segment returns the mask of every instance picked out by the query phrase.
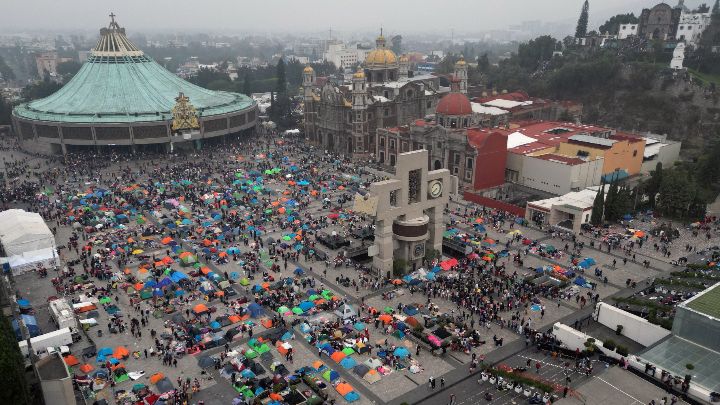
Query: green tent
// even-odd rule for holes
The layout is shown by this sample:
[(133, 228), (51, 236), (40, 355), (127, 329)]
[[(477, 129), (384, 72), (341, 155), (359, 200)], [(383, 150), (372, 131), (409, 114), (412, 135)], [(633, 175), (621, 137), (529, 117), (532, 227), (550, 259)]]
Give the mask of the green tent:
[(106, 304), (111, 303), (111, 299), (108, 297), (102, 297), (99, 301), (100, 304)]
[(250, 283), (249, 279), (247, 278), (242, 278), (239, 282), (240, 285), (244, 286), (248, 286)]
[(244, 356), (249, 359), (253, 359), (257, 357), (258, 357), (258, 353), (252, 349), (250, 349), (245, 352)]
[(152, 292), (153, 291), (149, 289), (145, 289), (140, 291), (140, 298), (143, 300), (149, 299), (153, 296)]
[(282, 306), (278, 308), (277, 311), (280, 314), (284, 314), (291, 310), (286, 306)]
[(383, 312), (387, 313), (391, 313), (393, 312), (393, 308), (389, 307), (390, 306), (386, 306), (383, 311)]
[(355, 352), (352, 348), (348, 347), (345, 348), (341, 351), (348, 356), (349, 356), (355, 353)]
[(258, 353), (262, 355), (263, 354), (270, 351), (270, 347), (265, 343), (263, 343), (263, 344), (257, 347), (256, 349)]
[(292, 310), (293, 313), (297, 315), (299, 315), (303, 314), (303, 310), (298, 307), (294, 307)]
[(332, 292), (331, 292), (328, 290), (323, 290), (321, 293), (322, 297), (327, 300), (331, 300), (333, 296)]
[(116, 383), (121, 383), (126, 381), (130, 379), (129, 378), (128, 374), (123, 374), (119, 376), (115, 376), (115, 378), (114, 378)]
[(314, 295), (309, 296), (308, 300), (313, 301), (317, 300), (323, 297), (321, 297), (321, 296), (317, 294), (312, 294)]

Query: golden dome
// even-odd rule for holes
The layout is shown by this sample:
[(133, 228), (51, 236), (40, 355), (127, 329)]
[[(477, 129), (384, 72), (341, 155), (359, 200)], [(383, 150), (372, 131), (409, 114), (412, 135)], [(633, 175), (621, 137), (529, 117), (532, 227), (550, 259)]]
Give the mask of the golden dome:
[(456, 63), (456, 65), (461, 66), (463, 66), (467, 64), (462, 56), (461, 56), (459, 60)]
[(373, 68), (380, 68), (395, 67), (397, 63), (397, 57), (395, 53), (391, 50), (386, 48), (378, 48), (370, 52), (369, 52), (365, 60), (366, 67)]
[(310, 66), (309, 65), (304, 68), (303, 73), (313, 73), (314, 71), (314, 69)]
[(360, 79), (364, 79), (365, 77), (364, 71), (363, 70), (359, 68), (356, 73), (353, 74), (353, 78)]

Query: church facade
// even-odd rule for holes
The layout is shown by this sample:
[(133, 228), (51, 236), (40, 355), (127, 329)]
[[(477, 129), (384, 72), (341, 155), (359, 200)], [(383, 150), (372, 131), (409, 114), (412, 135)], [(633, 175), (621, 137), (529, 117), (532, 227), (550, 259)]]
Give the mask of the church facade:
[[(351, 84), (336, 84), (329, 81), (319, 84), (316, 79), (314, 70), (308, 65), (303, 72), (304, 124), (305, 135), (311, 143), (326, 150), (358, 158), (366, 158), (376, 152), (376, 134), (378, 129), (402, 126), (435, 113), (435, 109), (440, 98), (448, 89), (441, 89), (439, 77), (431, 75), (410, 75), (408, 59), (404, 56), (398, 56), (386, 46), (385, 38), (381, 34), (376, 41), (376, 48), (368, 54), (362, 66), (353, 76)], [(460, 72), (455, 72), (458, 77), (464, 78), (462, 88), (467, 89), (467, 66)]]

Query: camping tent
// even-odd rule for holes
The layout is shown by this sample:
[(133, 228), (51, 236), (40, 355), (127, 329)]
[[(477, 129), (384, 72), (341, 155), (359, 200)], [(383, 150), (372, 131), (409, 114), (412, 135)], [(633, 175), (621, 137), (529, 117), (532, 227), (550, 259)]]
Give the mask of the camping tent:
[(347, 319), (357, 315), (357, 313), (350, 305), (346, 304), (345, 304), (333, 313), (337, 314), (336, 315), (342, 319)]

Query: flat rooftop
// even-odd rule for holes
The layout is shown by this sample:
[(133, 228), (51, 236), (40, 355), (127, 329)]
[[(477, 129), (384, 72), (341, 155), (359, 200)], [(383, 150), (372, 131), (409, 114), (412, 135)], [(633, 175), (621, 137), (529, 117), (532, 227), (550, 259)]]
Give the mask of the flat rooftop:
[(59, 354), (54, 354), (39, 360), (36, 364), (36, 366), (41, 381), (57, 380), (69, 377), (69, 374), (65, 363)]
[[(675, 375), (683, 377), (687, 374), (692, 374), (692, 381), (712, 391), (720, 391), (720, 368), (716, 366), (720, 363), (720, 353), (714, 351), (677, 336), (673, 335), (638, 355), (643, 359), (657, 365)], [(691, 364), (695, 367), (689, 371), (686, 366), (687, 364)]]
[(681, 305), (701, 313), (712, 317), (716, 319), (720, 319), (720, 283), (718, 283), (687, 301)]

